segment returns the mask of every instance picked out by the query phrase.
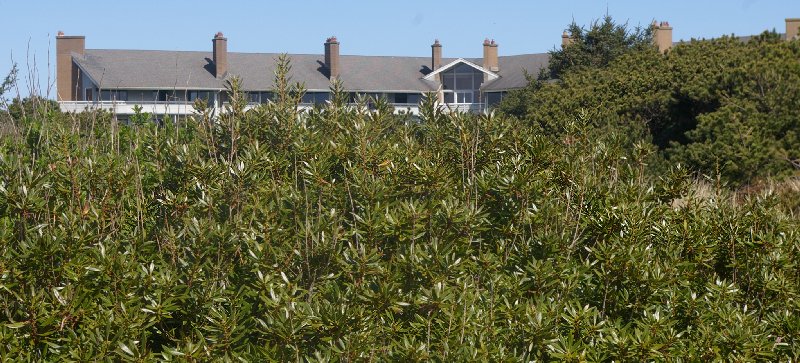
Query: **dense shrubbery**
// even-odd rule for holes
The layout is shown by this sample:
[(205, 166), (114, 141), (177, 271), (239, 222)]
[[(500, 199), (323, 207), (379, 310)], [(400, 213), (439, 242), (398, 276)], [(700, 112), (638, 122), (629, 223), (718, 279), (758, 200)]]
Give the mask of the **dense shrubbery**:
[(653, 32), (651, 27), (628, 29), (627, 24), (618, 24), (607, 14), (602, 21), (595, 21), (586, 29), (573, 22), (566, 31), (570, 41), (569, 45), (550, 52), (550, 58), (547, 70), (539, 77), (543, 79), (558, 79), (561, 75), (581, 69), (605, 67), (621, 56), (632, 51), (640, 51), (652, 48)]
[[(245, 100), (232, 83), (231, 107), (216, 122), (200, 102), (194, 119), (157, 125), (139, 119), (122, 126), (103, 114), (65, 115), (52, 113), (16, 120), (0, 140), (0, 355), (5, 359), (63, 361), (175, 359), (185, 361), (232, 360), (501, 361), (796, 360), (800, 357), (799, 226), (779, 197), (767, 193), (735, 202), (727, 192), (712, 190), (696, 196), (688, 171), (675, 167), (655, 178), (646, 172), (656, 148), (615, 127), (600, 131), (591, 124), (602, 115), (591, 109), (552, 135), (515, 118), (442, 114), (426, 100), (420, 121), (395, 115), (380, 101), (373, 112), (345, 106), (346, 95), (337, 90), (330, 105), (305, 113), (296, 112), (298, 90), (278, 74), (278, 101), (245, 113)], [(568, 118), (552, 111), (554, 121)]]
[[(679, 44), (664, 57), (653, 47), (642, 49), (630, 48), (605, 66), (576, 67), (561, 75), (558, 82), (533, 82), (527, 89), (513, 93), (501, 107), (504, 112), (526, 120), (545, 134), (558, 134), (580, 114), (585, 114), (599, 126), (619, 129), (659, 146), (671, 166), (679, 162), (696, 171), (735, 186), (757, 183), (767, 178), (782, 178), (796, 174), (800, 163), (800, 82), (800, 42), (785, 42), (773, 33), (766, 33), (748, 42), (729, 37)], [(570, 54), (571, 46), (553, 54)]]

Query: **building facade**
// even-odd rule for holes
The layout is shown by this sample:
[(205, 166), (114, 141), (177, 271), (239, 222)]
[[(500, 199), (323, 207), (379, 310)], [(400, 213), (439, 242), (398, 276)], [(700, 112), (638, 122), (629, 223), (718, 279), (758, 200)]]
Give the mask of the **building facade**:
[[(222, 107), (225, 101), (225, 81), (233, 76), (239, 76), (252, 105), (269, 102), (272, 95), (274, 73), (277, 67), (278, 53), (236, 53), (227, 51), (228, 39), (220, 32), (213, 37), (211, 51), (106, 50), (85, 48), (85, 36), (69, 36), (59, 32), (57, 39), (57, 92), (61, 109), (66, 112), (78, 112), (89, 109), (104, 109), (123, 119), (134, 113), (135, 107), (141, 107), (142, 111), (157, 115), (184, 116), (192, 113), (195, 99), (204, 97), (212, 107)], [(331, 81), (338, 78), (354, 100), (359, 95), (384, 98), (399, 111), (415, 113), (424, 94), (435, 93), (442, 108), (460, 111), (486, 111), (490, 105), (499, 102), (506, 91), (527, 86), (526, 73), (534, 74), (547, 65), (549, 54), (531, 54), (499, 57), (498, 44), (489, 38), (483, 42), (483, 58), (443, 58), (442, 44), (437, 39), (431, 46), (431, 57), (374, 56), (340, 55), (340, 43), (335, 36), (324, 41), (322, 54), (289, 54), (292, 80), (304, 84), (307, 90), (301, 102), (304, 108), (328, 101)]]
[[(192, 114), (194, 100), (205, 98), (211, 107), (221, 108), (225, 101), (225, 81), (233, 76), (240, 76), (252, 105), (269, 102), (272, 96), (273, 78), (279, 53), (244, 53), (228, 52), (228, 39), (221, 33), (214, 34), (210, 51), (111, 50), (99, 49), (86, 49), (84, 36), (68, 36), (60, 32), (56, 38), (57, 56), (57, 98), (64, 112), (78, 112), (89, 109), (103, 109), (124, 120), (137, 109), (156, 115), (183, 116)], [(399, 112), (417, 113), (419, 101), (425, 94), (434, 93), (441, 107), (455, 111), (485, 112), (511, 90), (525, 87), (528, 83), (527, 74), (534, 75), (547, 66), (550, 57), (547, 53), (500, 56), (498, 43), (487, 38), (482, 44), (483, 58), (443, 58), (443, 44), (437, 40), (432, 44), (430, 57), (340, 55), (340, 41), (334, 36), (324, 41), (322, 54), (290, 54), (292, 80), (303, 83), (307, 91), (302, 100), (303, 108), (328, 101), (331, 81), (338, 78), (354, 100), (359, 95), (385, 98)], [(655, 46), (664, 53), (673, 46), (672, 29), (668, 22), (653, 22)], [(786, 19), (786, 39), (795, 39), (800, 32), (800, 19)], [(562, 46), (569, 45), (572, 41), (566, 33), (562, 36)]]

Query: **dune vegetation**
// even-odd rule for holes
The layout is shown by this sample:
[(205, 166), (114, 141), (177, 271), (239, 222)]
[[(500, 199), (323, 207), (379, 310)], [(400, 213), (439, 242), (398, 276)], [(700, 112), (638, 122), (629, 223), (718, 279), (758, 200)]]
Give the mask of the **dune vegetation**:
[(795, 361), (800, 359), (800, 235), (797, 216), (800, 197), (791, 160), (797, 159), (798, 44), (765, 40), (746, 43), (727, 39), (682, 44), (664, 56), (651, 47), (633, 48), (603, 66), (569, 69), (555, 82), (533, 81), (529, 88), (512, 94), (496, 114), (444, 114), (430, 97), (423, 100), (419, 117), (395, 113), (382, 99), (351, 105), (341, 83), (331, 84), (332, 101), (311, 110), (298, 109), (303, 86), (291, 83), (287, 58), (275, 76), (275, 100), (250, 110), (236, 78), (229, 83), (229, 103), (220, 115), (198, 100), (193, 118), (154, 123), (146, 113), (121, 124), (105, 113), (62, 114), (53, 103), (37, 99), (13, 102), (3, 110), (0, 151), (0, 358), (13, 361), (572, 361)]

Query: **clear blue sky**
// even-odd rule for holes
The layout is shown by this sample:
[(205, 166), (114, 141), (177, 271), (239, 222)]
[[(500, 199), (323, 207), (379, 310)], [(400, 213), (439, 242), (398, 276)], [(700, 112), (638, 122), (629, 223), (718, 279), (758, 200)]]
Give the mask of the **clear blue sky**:
[(44, 89), (47, 82), (47, 61), (49, 49), (50, 65), (54, 67), (54, 35), (61, 29), (68, 35), (86, 35), (86, 48), (115, 49), (210, 50), (212, 34), (222, 30), (229, 39), (229, 52), (256, 52), (321, 53), (325, 37), (336, 35), (341, 43), (341, 54), (430, 56), (430, 43), (436, 38), (442, 40), (444, 57), (481, 57), (483, 38), (493, 38), (498, 42), (500, 55), (547, 52), (560, 42), (560, 34), (573, 19), (579, 24), (587, 24), (609, 12), (615, 20), (635, 25), (647, 25), (654, 19), (669, 21), (674, 28), (674, 39), (705, 38), (728, 34), (747, 35), (773, 29), (783, 32), (785, 17), (800, 17), (800, 0), (669, 0), (647, 1), (638, 0), (507, 1), (500, 0), (468, 1), (434, 0), (370, 1), (295, 0), (291, 1), (171, 1), (167, 0), (107, 1), (62, 0), (58, 1), (0, 0), (0, 26), (4, 35), (0, 48), (0, 75), (5, 76), (14, 60), (21, 68), (21, 76), (27, 78), (30, 63), (36, 58), (40, 88)]

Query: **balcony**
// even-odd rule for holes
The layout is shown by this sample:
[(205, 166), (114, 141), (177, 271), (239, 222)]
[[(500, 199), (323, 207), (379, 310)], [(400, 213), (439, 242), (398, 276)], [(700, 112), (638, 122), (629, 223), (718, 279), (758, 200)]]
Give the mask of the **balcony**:
[[(142, 102), (120, 101), (61, 101), (59, 104), (62, 112), (80, 112), (97, 110), (101, 110), (118, 115), (130, 115), (135, 114), (134, 107), (138, 105), (142, 108), (142, 112), (158, 115), (190, 115), (194, 113), (193, 103), (189, 102), (173, 102), (152, 101)], [(464, 103), (462, 104), (440, 104), (439, 106), (442, 111), (452, 113), (456, 112), (461, 113), (482, 113), (486, 111), (486, 104), (482, 103)], [(414, 115), (419, 115), (419, 105), (410, 103), (392, 104), (395, 108), (395, 113), (399, 113), (403, 112)], [(313, 104), (304, 104), (299, 105), (301, 109), (313, 108)], [(247, 107), (256, 107), (254, 103)]]
[(460, 103), (456, 104), (440, 104), (439, 106), (441, 111), (452, 113), (485, 113), (487, 110), (485, 103)]
[(142, 108), (141, 112), (161, 115), (188, 115), (193, 113), (193, 104), (190, 102), (181, 103), (177, 102), (169, 102), (153, 101), (139, 102), (117, 101), (60, 101), (59, 104), (62, 112), (79, 112), (101, 110), (120, 115), (130, 115), (135, 113), (134, 107), (138, 105)]
[[(394, 108), (394, 113), (397, 114), (403, 113), (410, 114), (415, 116), (419, 114), (419, 104), (415, 103), (390, 103)], [(308, 103), (300, 103), (299, 106), (300, 109), (311, 109), (316, 105), (320, 105), (322, 104)], [(348, 103), (348, 105), (353, 107), (358, 106), (358, 103)], [(368, 110), (374, 110), (374, 108), (368, 105)], [(252, 106), (256, 105), (251, 103), (250, 105)]]

